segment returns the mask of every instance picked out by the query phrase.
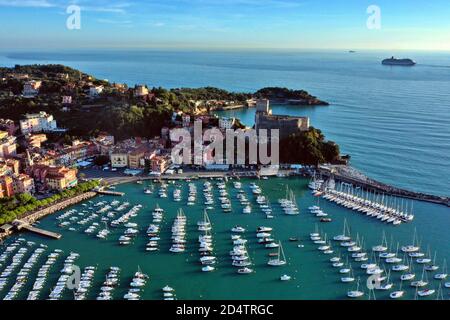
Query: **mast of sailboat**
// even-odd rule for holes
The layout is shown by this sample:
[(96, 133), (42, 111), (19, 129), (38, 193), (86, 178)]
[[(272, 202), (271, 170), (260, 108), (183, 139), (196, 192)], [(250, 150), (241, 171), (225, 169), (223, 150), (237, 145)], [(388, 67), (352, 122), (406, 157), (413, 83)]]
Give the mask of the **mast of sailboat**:
[[(279, 255), (281, 252), (282, 258), (281, 262), (282, 261), (284, 261), (285, 263), (286, 260), (283, 248), (280, 240), (279, 245)], [(278, 259), (280, 260), (280, 259), (280, 255)]]
[(442, 284), (439, 284), (439, 286), (437, 294), (436, 300), (441, 300), (445, 299), (443, 297), (442, 287)]

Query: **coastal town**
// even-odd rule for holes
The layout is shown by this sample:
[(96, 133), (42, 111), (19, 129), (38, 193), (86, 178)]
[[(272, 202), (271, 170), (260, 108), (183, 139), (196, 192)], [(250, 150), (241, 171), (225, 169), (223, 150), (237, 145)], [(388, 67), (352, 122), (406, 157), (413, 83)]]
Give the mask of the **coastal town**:
[[(338, 166), (347, 164), (348, 158), (341, 156), (338, 147), (334, 142), (326, 141), (321, 133), (312, 127), (309, 118), (273, 114), (270, 104), (328, 105), (304, 91), (296, 91), (280, 88), (265, 88), (254, 94), (232, 94), (216, 88), (166, 90), (139, 85), (129, 89), (125, 84), (111, 84), (105, 80), (98, 80), (79, 71), (62, 66), (17, 66), (11, 69), (0, 69), (0, 107), (9, 118), (0, 118), (0, 200), (4, 205), (0, 223), (9, 223), (25, 214), (40, 208), (40, 206), (26, 206), (29, 200), (24, 194), (47, 205), (46, 199), (55, 198), (82, 183), (105, 178), (122, 176), (158, 178), (164, 175), (180, 174), (184, 171), (213, 173), (222, 172), (246, 171), (264, 175), (276, 174), (279, 169), (297, 169), (303, 166), (331, 163)], [(202, 155), (190, 166), (182, 166), (172, 163), (171, 152), (176, 142), (171, 139), (173, 130), (184, 129), (193, 134), (195, 122), (201, 122), (203, 133), (210, 129), (217, 129), (224, 134), (228, 130), (233, 129), (245, 132), (253, 129), (242, 124), (240, 119), (218, 116), (213, 110), (237, 107), (255, 108), (255, 131), (262, 129), (278, 129), (280, 133), (282, 166), (271, 171), (246, 159), (245, 164), (216, 163), (211, 150)], [(117, 110), (104, 104), (118, 105), (124, 114), (122, 121), (127, 123), (124, 131), (111, 126), (111, 131), (101, 130), (107, 128), (100, 123), (94, 123), (92, 129), (88, 129), (90, 119), (100, 115), (104, 119)], [(429, 201), (447, 203), (448, 199), (430, 196)], [(310, 149), (305, 148), (304, 139), (316, 140)], [(414, 194), (401, 191), (396, 194), (414, 198)], [(133, 114), (150, 113), (141, 120)], [(86, 119), (83, 131), (78, 125)], [(202, 141), (205, 151), (210, 142)], [(339, 176), (338, 171), (333, 169), (333, 173)], [(428, 195), (419, 195), (426, 200)], [(78, 119), (78, 114), (85, 118)], [(156, 109), (158, 114), (151, 113)], [(330, 171), (329, 167), (323, 174)]]
[[(105, 80), (97, 80), (90, 76), (64, 66), (17, 66), (11, 69), (6, 68), (0, 69), (0, 105), (2, 116), (9, 115), (13, 118), (0, 118), (0, 197), (4, 202), (27, 193), (39, 200), (54, 196), (90, 179), (83, 171), (93, 167), (99, 172), (118, 172), (125, 175), (158, 177), (162, 174), (181, 172), (181, 167), (172, 165), (171, 150), (174, 144), (170, 137), (173, 130), (182, 128), (193, 131), (195, 121), (202, 123), (203, 131), (216, 127), (223, 132), (230, 129), (251, 130), (237, 119), (217, 116), (213, 111), (225, 108), (248, 107), (256, 109), (255, 129), (279, 129), (281, 138), (289, 139), (290, 135), (310, 131), (309, 118), (272, 114), (269, 98), (278, 103), (317, 105), (328, 105), (303, 91), (292, 91), (285, 89), (267, 88), (256, 94), (232, 94), (215, 88), (195, 89), (183, 89), (189, 93), (176, 100), (176, 93), (184, 90), (167, 91), (157, 87), (152, 90), (143, 84), (130, 88), (123, 84), (111, 84)], [(118, 105), (132, 113), (140, 113), (136, 108), (158, 109), (159, 117), (150, 113), (142, 131), (145, 135), (137, 135), (134, 127), (142, 126), (134, 119), (125, 129), (126, 133), (102, 131), (100, 124), (93, 123), (94, 130), (78, 130), (80, 123), (72, 115), (81, 114), (89, 122), (90, 117), (102, 113), (102, 118), (109, 109), (106, 105)], [(203, 155), (201, 164), (189, 169), (212, 171), (228, 171), (231, 165), (215, 164), (211, 153)], [(254, 169), (259, 167), (241, 165), (240, 168)], [(337, 150), (333, 158), (337, 161), (339, 155)], [(11, 222), (14, 216), (0, 222)]]

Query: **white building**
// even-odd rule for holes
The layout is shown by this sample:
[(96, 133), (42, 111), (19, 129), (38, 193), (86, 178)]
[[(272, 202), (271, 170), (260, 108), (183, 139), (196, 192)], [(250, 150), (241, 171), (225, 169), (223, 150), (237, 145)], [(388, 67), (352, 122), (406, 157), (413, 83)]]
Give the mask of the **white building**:
[(114, 152), (110, 154), (111, 167), (114, 168), (126, 168), (128, 165), (128, 153), (124, 152)]
[(147, 87), (143, 85), (136, 85), (134, 91), (134, 96), (136, 97), (140, 97), (145, 96), (149, 94), (149, 91)]
[(24, 120), (20, 120), (20, 128), (22, 133), (24, 134), (40, 132), (49, 132), (58, 130), (56, 120), (54, 120), (53, 116), (48, 114), (42, 111), (40, 113), (32, 114), (26, 114)]
[(267, 114), (271, 113), (270, 112), (270, 101), (267, 99), (258, 99), (256, 102), (256, 106), (257, 112), (261, 112)]
[(24, 85), (23, 91), (23, 95), (26, 97), (31, 97), (36, 96), (39, 92), (39, 88), (41, 87), (42, 83), (42, 81), (30, 80), (32, 81), (27, 81)]
[(222, 117), (220, 118), (219, 119), (219, 128), (222, 129), (232, 129), (233, 126), (235, 122), (235, 118), (228, 118)]
[(189, 127), (190, 125), (191, 119), (190, 115), (186, 114), (185, 113), (182, 117), (183, 127)]
[(103, 92), (104, 88), (101, 84), (100, 86), (91, 86), (89, 89), (89, 96), (92, 97), (97, 97)]
[(62, 103), (65, 104), (72, 104), (72, 96), (63, 96)]
[(2, 158), (16, 154), (16, 139), (14, 136), (10, 136), (7, 132), (3, 131), (0, 131), (0, 158)]

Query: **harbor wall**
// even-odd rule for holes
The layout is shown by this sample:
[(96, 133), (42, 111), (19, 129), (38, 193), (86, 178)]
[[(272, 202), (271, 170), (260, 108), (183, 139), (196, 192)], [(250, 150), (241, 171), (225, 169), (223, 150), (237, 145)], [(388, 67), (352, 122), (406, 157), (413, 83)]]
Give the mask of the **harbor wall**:
[(98, 194), (95, 192), (87, 192), (80, 195), (62, 201), (52, 205), (48, 207), (28, 214), (21, 218), (20, 220), (24, 221), (31, 224), (40, 219), (57, 211), (62, 210), (72, 205), (74, 205), (80, 202), (92, 198)]
[(328, 178), (332, 178), (338, 181), (355, 185), (356, 186), (372, 191), (384, 193), (388, 195), (396, 196), (409, 199), (427, 202), (449, 206), (450, 206), (450, 198), (416, 192), (394, 187), (371, 179), (362, 180), (357, 177), (350, 176), (336, 172), (331, 172), (327, 170), (319, 169), (319, 173), (324, 177)]
[[(76, 196), (69, 199), (66, 199), (42, 209), (36, 210), (38, 211), (31, 212), (19, 219), (31, 225), (40, 219), (57, 211), (62, 210), (68, 207), (76, 204), (85, 200), (95, 197), (98, 193), (90, 191), (92, 192), (87, 192)], [(14, 231), (10, 231), (5, 233), (0, 234), (0, 240), (3, 240), (14, 233)]]

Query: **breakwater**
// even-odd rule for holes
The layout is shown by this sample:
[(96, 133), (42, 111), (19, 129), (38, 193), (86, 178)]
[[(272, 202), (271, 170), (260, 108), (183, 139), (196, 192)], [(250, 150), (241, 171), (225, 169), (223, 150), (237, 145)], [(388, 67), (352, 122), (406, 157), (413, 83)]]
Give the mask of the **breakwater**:
[(62, 210), (72, 205), (74, 205), (80, 202), (91, 198), (97, 195), (97, 192), (87, 192), (77, 196), (59, 202), (43, 209), (40, 209), (34, 212), (28, 214), (21, 218), (21, 220), (31, 224), (44, 217), (57, 211)]
[(330, 179), (341, 181), (347, 183), (372, 191), (383, 193), (390, 195), (416, 200), (450, 206), (450, 197), (439, 196), (417, 192), (412, 191), (399, 188), (374, 180), (367, 177), (355, 169), (345, 165), (335, 165), (331, 166), (327, 165), (328, 166), (319, 166), (318, 171), (321, 176)]
[[(82, 201), (92, 198), (98, 193), (90, 191), (92, 192), (87, 192), (71, 198), (63, 200), (57, 203), (53, 204), (49, 206), (29, 213), (22, 217), (21, 217), (20, 221), (26, 224), (31, 225), (40, 219), (57, 211), (62, 210), (68, 207), (76, 204)], [(0, 241), (7, 237), (11, 235), (16, 229), (12, 229), (0, 235)]]

